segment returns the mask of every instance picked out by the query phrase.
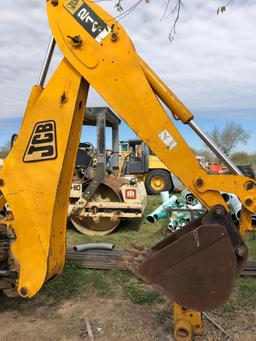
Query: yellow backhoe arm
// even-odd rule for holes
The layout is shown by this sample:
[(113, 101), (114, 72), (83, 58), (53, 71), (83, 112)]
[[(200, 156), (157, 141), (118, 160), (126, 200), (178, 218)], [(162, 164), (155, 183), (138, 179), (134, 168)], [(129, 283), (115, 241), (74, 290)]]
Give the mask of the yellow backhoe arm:
[[(210, 176), (201, 168), (192, 151), (186, 143), (162, 107), (157, 97), (161, 98), (176, 117), (180, 119), (185, 123), (190, 124), (194, 117), (187, 109), (138, 55), (130, 39), (120, 24), (102, 9), (91, 1), (80, 1), (58, 1), (57, 6), (51, 1), (47, 1), (47, 9), (51, 28), (55, 39), (65, 57), (88, 82), (108, 103), (126, 122), (175, 175), (179, 177), (185, 186), (190, 189), (201, 202), (208, 208), (218, 204), (226, 205), (218, 192), (223, 191), (232, 192), (236, 194), (249, 212), (254, 213), (256, 208), (256, 191), (253, 187), (254, 181), (242, 176)], [(252, 229), (249, 221), (246, 229)]]
[(41, 87), (35, 86), (32, 91), (19, 135), (0, 173), (1, 183), (1, 190), (13, 213), (14, 217), (11, 227), (16, 237), (11, 246), (11, 254), (12, 268), (16, 268), (19, 277), (18, 286), (18, 291), (21, 296), (28, 297), (35, 295), (42, 286), (44, 282), (61, 272), (64, 265), (65, 255), (65, 238), (68, 198), (71, 186), (72, 177), (86, 101), (88, 88), (88, 84), (65, 59), (60, 65), (44, 91)]
[[(0, 189), (4, 197), (0, 202), (8, 201), (15, 219), (7, 227), (13, 229), (15, 237), (11, 242), (10, 251), (13, 267), (18, 274), (17, 287), (19, 295), (32, 298), (46, 281), (60, 273), (63, 267), (65, 255), (65, 236), (68, 199), (72, 176), (86, 102), (89, 83), (96, 90), (150, 148), (199, 200), (208, 208), (209, 212), (206, 216), (153, 247), (147, 255), (132, 258), (129, 262), (130, 268), (140, 277), (158, 287), (179, 303), (187, 307), (202, 310), (208, 309), (224, 302), (229, 296), (237, 273), (246, 257), (246, 248), (236, 228), (232, 223), (225, 203), (219, 192), (225, 191), (237, 194), (243, 205), (240, 230), (242, 236), (246, 230), (252, 230), (250, 217), (256, 210), (256, 182), (241, 175), (235, 166), (212, 144), (195, 123), (192, 115), (187, 109), (138, 55), (129, 37), (118, 22), (93, 2), (84, 0), (50, 0), (46, 2), (49, 21), (54, 38), (51, 47), (55, 40), (65, 57), (44, 90), (42, 85), (34, 87), (27, 107), (19, 136), (0, 173)], [(228, 165), (236, 175), (220, 176), (210, 176), (200, 166), (193, 153), (160, 104), (159, 98), (167, 105), (175, 117), (190, 125)], [(203, 273), (208, 268), (207, 276)]]

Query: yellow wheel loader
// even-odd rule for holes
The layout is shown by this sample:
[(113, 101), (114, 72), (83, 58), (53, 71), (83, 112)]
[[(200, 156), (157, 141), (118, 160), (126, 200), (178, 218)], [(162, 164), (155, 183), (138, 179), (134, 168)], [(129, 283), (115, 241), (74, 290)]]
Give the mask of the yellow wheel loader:
[(171, 173), (161, 160), (155, 155), (152, 152), (144, 142), (138, 139), (133, 139), (129, 140), (120, 142), (120, 148), (121, 156), (129, 152), (127, 155), (124, 169), (123, 174), (128, 175), (134, 175), (144, 182), (148, 194), (153, 195), (158, 195), (164, 191), (173, 191), (174, 187), (173, 181)]
[[(6, 294), (16, 294), (28, 298), (33, 297), (45, 283), (62, 272), (65, 260), (66, 242), (66, 222), (69, 195), (84, 116), (89, 85), (93, 87), (148, 146), (152, 151), (183, 183), (200, 201), (208, 209), (204, 215), (175, 232), (148, 250), (139, 251), (127, 258), (127, 265), (136, 275), (163, 292), (172, 300), (185, 307), (199, 311), (209, 310), (223, 303), (229, 298), (235, 281), (240, 272), (247, 257), (247, 248), (243, 239), (246, 231), (253, 231), (251, 215), (256, 212), (256, 181), (242, 175), (240, 171), (197, 125), (193, 115), (169, 89), (138, 54), (132, 42), (120, 23), (94, 2), (87, 0), (46, 0), (46, 6), (50, 27), (53, 34), (39, 83), (32, 88), (19, 135), (0, 172), (0, 211), (7, 202), (10, 208), (0, 222), (0, 285)], [(198, 134), (201, 138), (231, 171), (233, 175), (208, 175), (202, 167), (162, 106), (160, 100), (164, 103), (176, 119), (180, 120)], [(220, 192), (235, 193), (242, 203), (239, 227), (234, 225), (229, 209)], [(45, 79), (56, 42), (65, 56), (47, 84)], [(83, 209), (78, 208), (77, 215), (83, 215)]]

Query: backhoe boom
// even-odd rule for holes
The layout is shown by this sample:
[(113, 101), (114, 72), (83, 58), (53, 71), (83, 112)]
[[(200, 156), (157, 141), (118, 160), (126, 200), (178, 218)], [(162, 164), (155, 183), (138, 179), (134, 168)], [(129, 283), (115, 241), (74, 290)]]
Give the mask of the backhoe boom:
[[(177, 302), (189, 308), (200, 310), (210, 309), (222, 303), (229, 297), (235, 279), (247, 256), (247, 249), (241, 237), (248, 230), (253, 230), (251, 223), (251, 214), (256, 212), (256, 181), (243, 176), (233, 163), (229, 160), (196, 124), (192, 114), (138, 55), (130, 39), (121, 25), (101, 8), (90, 0), (50, 0), (45, 2), (53, 36), (39, 84), (33, 88), (19, 136), (0, 173), (0, 188), (4, 197), (0, 202), (8, 202), (13, 213), (12, 229), (16, 237), (10, 242), (10, 253), (14, 263), (13, 267), (18, 275), (17, 289), (20, 296), (29, 297), (35, 295), (44, 283), (62, 271), (65, 254), (65, 235), (68, 197), (89, 85), (93, 87), (164, 163), (200, 201), (208, 210), (207, 214), (156, 245), (146, 254), (140, 254), (127, 260), (129, 268), (140, 277), (158, 287)], [(235, 175), (218, 176), (210, 175), (200, 166), (193, 153), (163, 108), (159, 99), (165, 103), (175, 118), (190, 126), (228, 166)], [(237, 195), (243, 206), (239, 231), (234, 224), (220, 192), (231, 192)], [(64, 59), (44, 89), (43, 86), (55, 42), (64, 54)]]

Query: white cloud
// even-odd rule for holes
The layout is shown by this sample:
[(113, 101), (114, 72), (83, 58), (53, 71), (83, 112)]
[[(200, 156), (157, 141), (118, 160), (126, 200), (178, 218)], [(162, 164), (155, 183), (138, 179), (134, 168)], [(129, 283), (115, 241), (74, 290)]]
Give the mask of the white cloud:
[[(192, 111), (197, 112), (199, 117), (206, 117), (203, 113), (208, 113), (216, 118), (223, 118), (223, 112), (228, 119), (233, 117), (232, 110), (234, 110), (236, 119), (251, 119), (255, 118), (256, 102), (256, 63), (255, 59), (256, 53), (255, 35), (256, 29), (256, 1), (234, 1), (225, 13), (217, 16), (216, 11), (219, 1), (183, 0), (184, 5), (177, 28), (177, 34), (173, 43), (169, 43), (168, 36), (173, 18), (161, 21), (166, 0), (152, 0), (149, 6), (145, 4), (125, 18), (122, 22), (134, 42), (138, 52)], [(31, 87), (36, 82), (38, 78), (50, 35), (43, 1), (18, 0), (5, 2), (5, 9), (0, 11), (0, 42), (1, 46), (0, 55), (0, 118), (22, 116)], [(92, 94), (89, 101), (89, 105), (100, 105), (104, 102), (96, 95)], [(116, 15), (113, 2), (105, 1), (101, 5)], [(127, 6), (135, 2), (126, 0)], [(55, 59), (54, 66), (58, 63), (59, 57)]]

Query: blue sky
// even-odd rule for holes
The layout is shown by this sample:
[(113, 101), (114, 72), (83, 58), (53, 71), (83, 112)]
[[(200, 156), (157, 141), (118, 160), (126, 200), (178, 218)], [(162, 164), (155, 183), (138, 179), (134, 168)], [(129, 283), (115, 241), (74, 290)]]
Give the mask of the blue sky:
[[(218, 6), (224, 3), (220, 0), (183, 0), (184, 5), (177, 28), (177, 32), (174, 42), (170, 43), (168, 39), (168, 34), (174, 19), (171, 13), (172, 8), (168, 11), (166, 18), (162, 19), (165, 7), (166, 0), (152, 0), (149, 5), (144, 4), (125, 18), (122, 22), (133, 41), (139, 53), (194, 114), (198, 123), (207, 131), (211, 131), (214, 126), (223, 127), (226, 122), (232, 121), (240, 124), (251, 132), (251, 138), (248, 144), (238, 148), (251, 152), (256, 152), (256, 141), (254, 134), (256, 127), (256, 46), (255, 38), (256, 24), (256, 2), (252, 0), (243, 1), (239, 0), (233, 1), (224, 14), (220, 15), (216, 14)], [(36, 83), (38, 78), (50, 35), (45, 9), (45, 1), (24, 0), (8, 1), (0, 10), (0, 42), (1, 46), (0, 53), (0, 145), (8, 141), (12, 133), (18, 131), (20, 123), (32, 85)], [(92, 90), (88, 102), (88, 106), (102, 106), (107, 104)], [(181, 126), (181, 132), (186, 135), (188, 142), (192, 147), (200, 149), (201, 145), (188, 130)], [(103, 1), (99, 3), (113, 14), (117, 14), (114, 8), (114, 1)], [(121, 138), (125, 139), (134, 136), (124, 124), (121, 129)], [(53, 71), (62, 57), (58, 49), (53, 61), (51, 71)], [(124, 0), (124, 8), (131, 6), (136, 1)]]
[[(20, 118), (12, 118), (10, 119), (6, 119), (0, 120), (0, 127), (1, 131), (0, 140), (0, 145), (7, 143), (10, 139), (11, 135), (18, 132), (22, 119)], [(237, 150), (244, 150), (249, 153), (256, 152), (256, 140), (255, 136), (256, 126), (256, 122), (253, 120), (246, 120), (242, 122), (238, 120), (232, 120), (238, 123), (245, 129), (251, 133), (251, 137), (246, 146), (242, 144), (238, 146)], [(203, 144), (197, 136), (192, 132), (190, 128), (185, 126), (181, 123), (178, 123), (178, 128), (189, 145), (194, 148), (199, 149), (203, 149)], [(229, 120), (223, 119), (206, 118), (197, 120), (198, 124), (207, 132), (211, 132), (214, 126), (224, 127), (227, 122), (231, 122)], [(83, 142), (88, 141), (95, 145), (96, 141), (96, 137), (95, 128), (88, 127), (83, 129), (81, 139)], [(124, 123), (122, 121), (120, 128), (120, 139), (123, 140), (136, 137), (135, 133)], [(107, 129), (107, 145), (110, 149), (111, 145), (111, 134), (110, 129)]]

